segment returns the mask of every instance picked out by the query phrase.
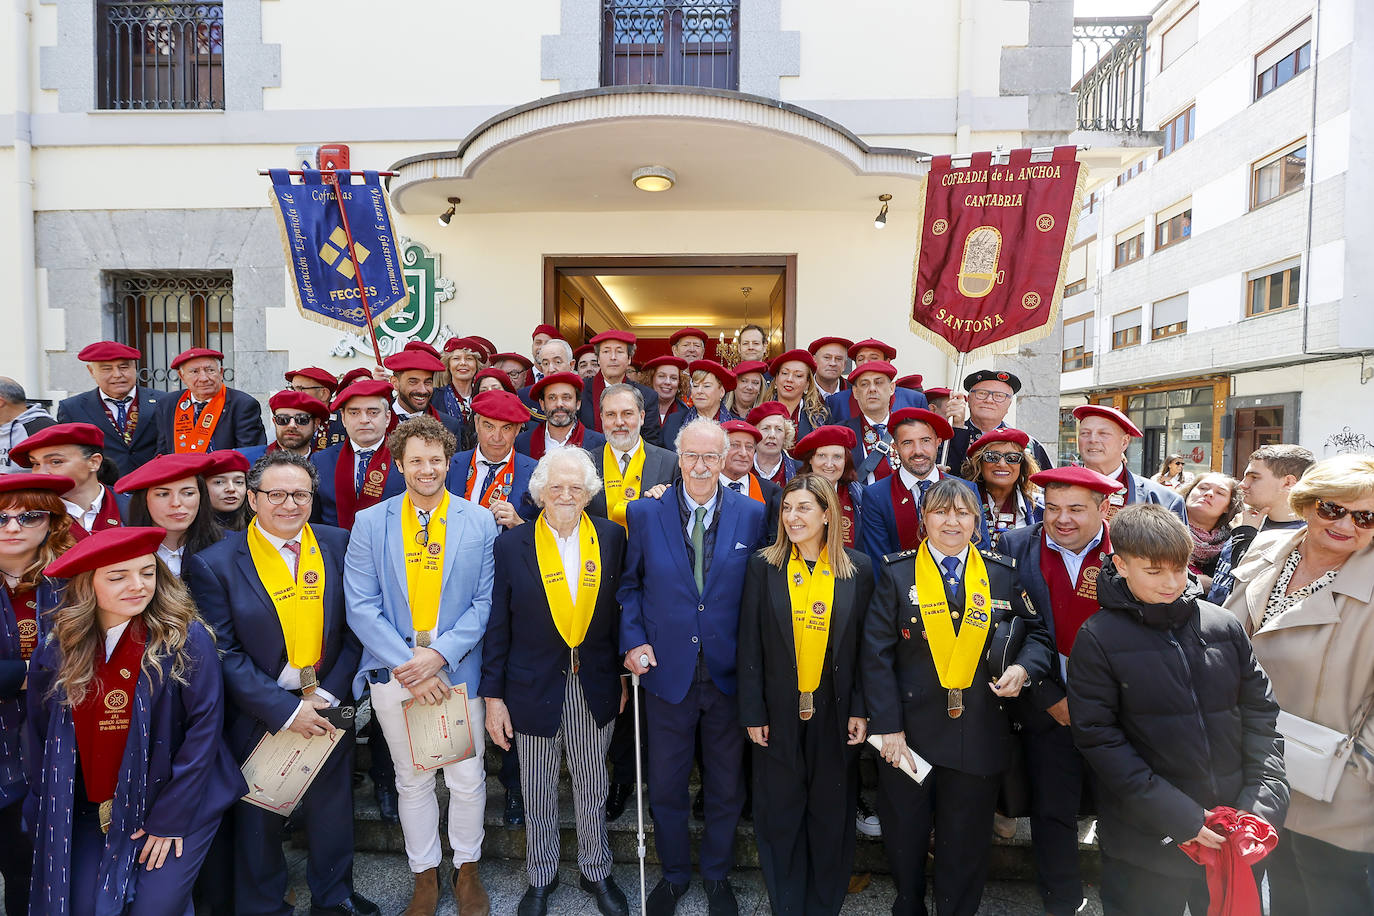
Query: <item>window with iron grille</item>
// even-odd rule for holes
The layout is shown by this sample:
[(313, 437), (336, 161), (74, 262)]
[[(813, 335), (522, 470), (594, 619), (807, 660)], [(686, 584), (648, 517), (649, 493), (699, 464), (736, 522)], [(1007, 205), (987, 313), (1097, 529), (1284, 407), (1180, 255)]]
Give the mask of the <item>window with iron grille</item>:
[(234, 358), (232, 274), (228, 271), (123, 271), (107, 273), (119, 339), (139, 349), (143, 354), (140, 370), (140, 384), (160, 390), (180, 391), (180, 383), (170, 365), (176, 354), (193, 347), (207, 347), (224, 353), (225, 381), (232, 380)]
[(737, 90), (739, 85), (739, 0), (719, 0), (715, 3), (695, 0), (603, 0), (602, 85), (675, 85)]
[(97, 58), (98, 106), (103, 109), (132, 110), (223, 109), (225, 97), (223, 63), (223, 4), (219, 2), (194, 3), (156, 2), (152, 0), (102, 0), (97, 5)]

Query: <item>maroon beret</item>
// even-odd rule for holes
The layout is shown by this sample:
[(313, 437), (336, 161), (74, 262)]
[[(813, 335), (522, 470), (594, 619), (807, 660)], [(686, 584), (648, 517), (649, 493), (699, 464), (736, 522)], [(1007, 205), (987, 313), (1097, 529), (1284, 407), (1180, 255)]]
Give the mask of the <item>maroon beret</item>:
[(953, 431), (948, 421), (943, 417), (927, 409), (910, 407), (898, 410), (891, 414), (888, 425), (889, 429), (895, 431), (900, 425), (910, 422), (921, 422), (929, 425), (940, 439), (947, 440), (952, 439)]
[(430, 344), (419, 340), (410, 340), (404, 346), (402, 351), (416, 351), (428, 354), (437, 360), (440, 359), (440, 352)]
[(482, 344), (472, 337), (452, 337), (444, 344), (443, 351), (446, 353), (450, 353), (460, 349), (467, 350), (477, 354), (485, 359), (486, 352)]
[[(290, 385), (294, 376), (303, 376), (317, 382), (328, 389), (332, 393), (338, 389), (340, 382), (333, 374), (324, 369), (317, 367), (304, 367), (299, 369), (289, 370), (284, 373), (284, 380)], [(350, 370), (355, 372), (359, 370)]]
[(496, 347), (491, 341), (484, 337), (470, 334), (469, 339), (478, 344), (481, 348), (483, 354), (486, 358), (489, 361), (497, 351)]
[(689, 364), (689, 372), (693, 374), (700, 371), (709, 373), (718, 379), (726, 391), (733, 391), (736, 386), (736, 377), (732, 372), (716, 361), (705, 359), (698, 359)]
[(233, 449), (225, 449), (208, 453), (209, 460), (202, 473), (207, 478), (234, 472), (247, 473), (250, 467), (248, 460), (241, 452)]
[(896, 348), (879, 340), (870, 338), (854, 343), (848, 350), (848, 356), (852, 359), (856, 359), (856, 353), (862, 349), (877, 349), (883, 353), (887, 361), (895, 359), (897, 352)]
[(1008, 443), (1016, 445), (1023, 449), (1027, 448), (1029, 444), (1029, 438), (1028, 434), (1018, 429), (1008, 427), (995, 429), (983, 435), (974, 441), (968, 446), (966, 454), (971, 455), (982, 448), (995, 443)]
[(75, 481), (68, 477), (57, 475), (29, 473), (10, 473), (0, 475), (0, 493), (10, 493), (18, 491), (33, 490), (52, 492), (58, 495), (64, 494), (75, 486)]
[(375, 379), (366, 379), (353, 383), (339, 392), (330, 404), (331, 411), (338, 411), (350, 400), (355, 397), (379, 397), (389, 401), (393, 392), (393, 388), (389, 382)]
[(495, 368), (485, 368), (478, 372), (473, 379), (474, 390), (479, 386), (481, 381), (486, 378), (492, 378), (498, 381), (503, 389), (511, 393), (515, 393), (515, 389), (508, 373), (503, 370)]
[[(920, 373), (911, 375), (903, 376), (896, 380), (896, 386), (917, 391), (922, 391), (923, 377)], [(946, 388), (946, 394), (948, 393)]]
[(1087, 417), (1100, 417), (1112, 421), (1128, 434), (1134, 437), (1142, 437), (1143, 433), (1124, 413), (1112, 407), (1104, 405), (1089, 404), (1076, 407), (1073, 412), (1074, 419), (1081, 421)]
[(445, 367), (439, 359), (423, 351), (417, 350), (403, 350), (384, 359), (383, 366), (392, 372), (419, 371), (434, 373), (444, 371)]
[(114, 486), (116, 493), (126, 493), (195, 476), (203, 475), (212, 462), (209, 454), (195, 453), (184, 453), (157, 456), (119, 479)]
[(530, 411), (518, 396), (504, 391), (488, 391), (476, 395), (470, 403), (473, 414), (504, 422), (525, 423), (531, 419)]
[(669, 339), (670, 345), (674, 345), (680, 340), (687, 337), (695, 337), (701, 339), (705, 344), (709, 339), (708, 335), (704, 332), (696, 328), (690, 327), (685, 327), (673, 333)]
[(793, 450), (794, 456), (800, 458), (815, 451), (821, 447), (828, 446), (840, 446), (849, 451), (857, 447), (857, 439), (853, 430), (846, 426), (836, 425), (824, 425), (814, 430), (797, 442)]
[(548, 335), (551, 338), (563, 339), (560, 331), (555, 326), (548, 324), (539, 324), (534, 329), (531, 336), (532, 339), (540, 334)]
[(769, 365), (770, 373), (776, 377), (781, 366), (786, 362), (795, 361), (803, 363), (813, 374), (816, 370), (817, 365), (812, 354), (806, 350), (794, 349), (785, 352), (774, 358)]
[(784, 404), (777, 401), (767, 401), (751, 409), (747, 416), (747, 421), (752, 425), (758, 427), (764, 419), (770, 416), (778, 416), (791, 421), (791, 414)]
[(670, 354), (657, 357), (645, 363), (641, 370), (652, 373), (662, 366), (671, 366), (681, 371), (685, 370), (689, 367), (687, 361), (679, 357)]
[(594, 336), (589, 342), (595, 347), (604, 342), (616, 341), (631, 345), (636, 344), (637, 340), (636, 336), (632, 332), (612, 329), (600, 333)]
[(137, 527), (122, 526), (93, 532), (44, 568), (44, 574), (53, 578), (68, 579), (80, 573), (94, 570), (144, 556), (153, 555), (166, 538), (166, 530), (159, 527)]
[(88, 345), (81, 349), (77, 355), (79, 361), (90, 362), (128, 360), (142, 360), (142, 355), (139, 350), (126, 344), (112, 341), (100, 341)]
[(197, 358), (210, 358), (222, 361), (225, 355), (220, 351), (207, 348), (191, 348), (180, 353), (171, 361), (170, 368), (174, 370), (184, 363)]
[(952, 393), (950, 388), (945, 387), (935, 387), (923, 390), (928, 399), (946, 398), (950, 397)]
[(734, 367), (734, 371), (737, 378), (742, 375), (752, 373), (765, 374), (768, 370), (768, 366), (766, 362), (754, 360), (746, 360), (739, 363)]
[(578, 373), (569, 371), (548, 374), (531, 387), (530, 394), (531, 398), (537, 401), (541, 399), (545, 390), (552, 384), (568, 384), (573, 386), (580, 395), (584, 387), (584, 381)]
[(1117, 492), (1122, 488), (1119, 481), (1082, 466), (1069, 465), (1061, 467), (1046, 469), (1031, 476), (1029, 481), (1043, 488), (1050, 484), (1059, 484), (1084, 487), (1092, 491), (1109, 495)]
[(814, 356), (821, 347), (832, 344), (837, 344), (846, 349), (850, 347), (852, 342), (846, 338), (834, 336), (825, 336), (812, 341), (807, 347), (807, 351)]
[(853, 385), (859, 376), (871, 372), (876, 372), (884, 375), (890, 379), (894, 379), (897, 373), (896, 368), (890, 363), (883, 361), (869, 361), (855, 367), (848, 377), (849, 384)]
[(748, 434), (752, 436), (756, 442), (762, 439), (762, 433), (753, 425), (743, 420), (733, 419), (721, 423), (722, 428), (727, 434), (739, 432)]
[(297, 391), (283, 390), (273, 395), (269, 400), (269, 409), (274, 412), (281, 409), (297, 410), (309, 413), (321, 421), (327, 421), (330, 415), (329, 408), (325, 403), (315, 398)]
[(357, 367), (346, 372), (339, 378), (335, 391), (341, 391), (345, 389), (355, 382), (361, 380), (372, 380), (372, 370), (368, 367)]
[(99, 448), (104, 446), (104, 435), (98, 427), (87, 423), (62, 423), (47, 427), (22, 440), (10, 450), (9, 456), (12, 463), (19, 466), (31, 467), (30, 453), (37, 449), (66, 445), (83, 445)]
[(575, 349), (573, 355), (574, 361), (579, 360), (582, 356), (593, 353), (595, 348), (590, 344), (585, 344)]
[(519, 362), (523, 367), (527, 371), (533, 368), (533, 362), (527, 357), (521, 354), (512, 352), (496, 353), (490, 358), (492, 363), (509, 360)]

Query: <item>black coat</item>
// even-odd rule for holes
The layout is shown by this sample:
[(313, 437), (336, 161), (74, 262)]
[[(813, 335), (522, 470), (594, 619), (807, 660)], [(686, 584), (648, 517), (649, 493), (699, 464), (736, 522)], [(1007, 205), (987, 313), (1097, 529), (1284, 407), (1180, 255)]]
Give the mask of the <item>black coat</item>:
[[(645, 441), (660, 446), (664, 445), (657, 407), (657, 394), (652, 388), (638, 383), (625, 381), (640, 391), (645, 409), (641, 435)], [(600, 405), (595, 394), (596, 378), (586, 380), (579, 408), (579, 419), (587, 428), (601, 432), (599, 425), (599, 417)]]
[(158, 432), (157, 405), (160, 401), (171, 398), (171, 394), (138, 386), (134, 390), (138, 411), (138, 421), (130, 442), (126, 443), (105, 412), (98, 387), (62, 400), (58, 405), (57, 418), (59, 423), (82, 422), (97, 426), (106, 438), (101, 453), (115, 465), (120, 476), (130, 473), (158, 454)]
[[(246, 393), (226, 386), (226, 395), (222, 414), (217, 422), (209, 446), (210, 451), (265, 445), (268, 441), (262, 418), (262, 408), (258, 401)], [(155, 409), (158, 454), (172, 454), (175, 450), (174, 420), (178, 404), (190, 395), (184, 391), (160, 396)], [(144, 421), (140, 415), (140, 426)]]
[[(798, 705), (799, 700), (792, 615), (786, 570), (772, 566), (758, 552), (749, 559), (741, 604), (737, 656), (738, 695), (741, 725), (746, 727), (769, 726), (769, 746), (758, 750), (792, 759), (798, 771), (802, 769)], [(870, 560), (857, 550), (845, 549), (856, 570), (849, 579), (836, 579), (827, 652), (835, 701), (830, 707), (834, 713), (833, 734), (838, 744), (845, 743), (849, 717), (866, 717), (860, 672), (860, 637), (873, 590), (873, 572)]]
[[(647, 491), (660, 484), (671, 485), (681, 476), (676, 454), (666, 449), (660, 448), (644, 441), (644, 447), (646, 451), (642, 477), (642, 490)], [(603, 518), (607, 517), (606, 497), (603, 489), (593, 498), (586, 511), (591, 516)], [(599, 475), (604, 482), (605, 477), (604, 468), (605, 448), (589, 452)]]
[[(865, 623), (863, 641), (863, 689), (870, 717), (869, 733), (886, 734), (904, 731), (908, 745), (930, 763), (974, 775), (992, 775), (1002, 772), (1010, 763), (1012, 735), (1009, 702), (992, 694), (986, 651), (979, 661), (970, 687), (963, 691), (964, 713), (957, 719), (947, 716), (947, 689), (940, 685), (924, 633), (918, 602), (913, 601), (918, 548), (884, 556), (879, 564), (877, 583)], [(1011, 614), (1024, 618), (1027, 639), (1016, 659), (1034, 683), (1044, 678), (1056, 656), (1043, 619), (1027, 601), (1017, 580), (1015, 560), (990, 550), (979, 550), (988, 572), (993, 607), (993, 626)], [(962, 609), (963, 585), (949, 607)]]
[[(507, 529), (496, 540), (494, 550), (495, 571), (490, 614), (482, 645), (482, 672), (479, 696), (505, 699), (513, 728), (522, 734), (553, 737), (561, 725), (570, 650), (553, 621), (538, 566), (534, 534), (540, 521)], [(618, 647), (620, 610), (616, 597), (626, 544), (625, 531), (616, 523), (600, 518), (591, 518), (600, 551), (601, 579), (597, 600), (584, 641), (579, 648), (580, 678), (587, 704), (598, 726), (605, 726), (618, 714), (623, 666)]]
[(1176, 845), (1193, 838), (1204, 824), (1204, 809), (1226, 804), (1258, 815), (1280, 827), (1290, 798), (1275, 721), (1279, 710), (1268, 681), (1237, 618), (1202, 599), (1196, 582), (1172, 605), (1145, 605), (1135, 599), (1109, 559), (1097, 583), (1102, 610), (1090, 617), (1079, 631), (1069, 663), (1068, 696), (1074, 742), (1094, 772), (1102, 852), (1156, 872), (1200, 877), (1200, 870)]

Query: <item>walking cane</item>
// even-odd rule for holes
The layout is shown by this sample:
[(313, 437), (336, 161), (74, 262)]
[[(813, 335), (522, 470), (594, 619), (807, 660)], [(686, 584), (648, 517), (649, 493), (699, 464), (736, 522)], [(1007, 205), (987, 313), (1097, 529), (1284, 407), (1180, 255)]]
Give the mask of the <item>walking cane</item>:
[[(644, 826), (643, 791), (643, 778), (641, 749), (640, 700), (639, 692), (640, 676), (632, 672), (635, 738), (634, 746), (635, 754), (637, 813), (638, 830), (637, 835), (637, 853), (639, 865), (639, 877), (641, 908), (641, 914), (647, 911), (646, 894), (646, 838)], [(639, 661), (641, 667), (648, 668), (649, 658), (647, 654), (641, 654)]]

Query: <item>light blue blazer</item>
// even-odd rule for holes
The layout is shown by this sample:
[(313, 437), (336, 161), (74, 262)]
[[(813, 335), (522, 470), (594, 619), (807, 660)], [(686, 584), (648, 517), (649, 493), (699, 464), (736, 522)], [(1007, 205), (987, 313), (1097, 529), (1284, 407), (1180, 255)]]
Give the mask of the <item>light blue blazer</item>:
[[(407, 596), (401, 514), (405, 495), (397, 495), (360, 512), (356, 517), (345, 559), (344, 583), (348, 624), (363, 645), (362, 660), (353, 684), (356, 695), (368, 681), (388, 681), (391, 669), (411, 660), (414, 630)], [(444, 570), (436, 635), (431, 646), (448, 660), (444, 672), (451, 686), (466, 682), (470, 697), (475, 697), (480, 678), (482, 657), (481, 646), (489, 616), (494, 575), (493, 546), (499, 529), (490, 512), (451, 493), (447, 518)]]

